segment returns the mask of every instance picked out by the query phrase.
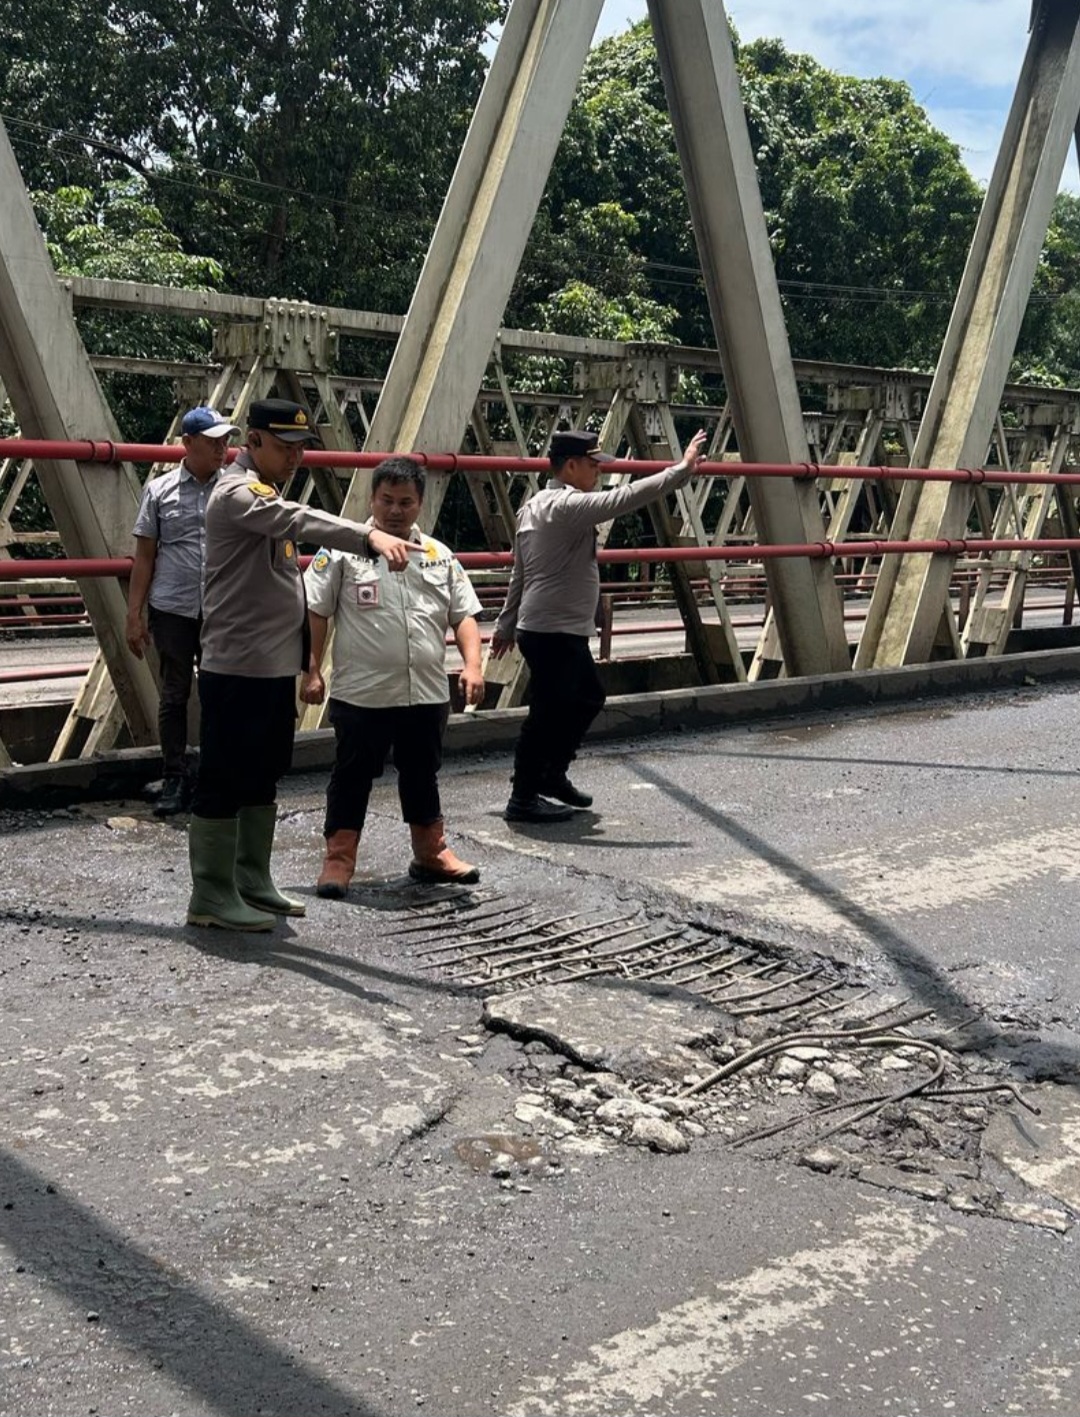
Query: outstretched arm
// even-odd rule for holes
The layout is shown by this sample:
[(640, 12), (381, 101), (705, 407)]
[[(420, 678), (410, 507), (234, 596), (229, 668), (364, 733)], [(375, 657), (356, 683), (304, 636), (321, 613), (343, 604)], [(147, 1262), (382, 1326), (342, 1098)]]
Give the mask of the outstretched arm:
[(558, 521), (577, 526), (596, 525), (642, 507), (687, 483), (702, 458), (707, 435), (700, 429), (688, 445), (681, 460), (664, 471), (603, 492), (595, 492), (560, 499), (553, 515)]

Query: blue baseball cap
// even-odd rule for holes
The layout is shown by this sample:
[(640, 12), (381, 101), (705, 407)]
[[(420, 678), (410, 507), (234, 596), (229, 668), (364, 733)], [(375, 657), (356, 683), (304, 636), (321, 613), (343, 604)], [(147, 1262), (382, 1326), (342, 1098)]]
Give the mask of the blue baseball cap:
[(238, 433), (239, 427), (233, 424), (215, 409), (205, 406), (199, 406), (186, 413), (181, 422), (181, 433), (185, 436), (195, 436), (200, 435), (216, 438)]

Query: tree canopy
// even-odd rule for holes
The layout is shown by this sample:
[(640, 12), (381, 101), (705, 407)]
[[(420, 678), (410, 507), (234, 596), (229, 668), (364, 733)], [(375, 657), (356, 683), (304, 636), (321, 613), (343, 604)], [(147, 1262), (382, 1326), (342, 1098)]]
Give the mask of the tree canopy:
[[(68, 270), (221, 285), (227, 289), (401, 312), (408, 304), (486, 70), (486, 40), (508, 0), (344, 0), (335, 6), (301, 0), (1, 0), (0, 110), (31, 188), (58, 256)], [(759, 182), (795, 356), (930, 369), (938, 353), (982, 197), (950, 139), (934, 128), (903, 82), (841, 76), (772, 39), (734, 43)], [(698, 344), (712, 342), (712, 331), (651, 29), (645, 21), (596, 46), (588, 59), (505, 320), (562, 332)], [(1058, 203), (1017, 357), (1017, 374), (1080, 383), (1080, 200), (1063, 196)]]
[[(737, 62), (765, 212), (795, 355), (860, 363), (929, 365), (936, 356), (982, 198), (956, 147), (930, 123), (903, 82), (845, 78), (769, 39), (741, 46), (736, 39)], [(514, 298), (513, 322), (530, 323), (566, 306), (569, 291), (579, 309), (593, 311), (606, 302), (612, 320), (647, 307), (650, 326), (664, 326), (686, 343), (711, 343), (711, 330), (675, 145), (650, 27), (644, 22), (596, 46), (589, 58)], [(605, 241), (598, 250), (594, 232), (601, 223)]]
[(342, 0), (334, 5), (310, 0), (0, 0), (0, 107), (30, 187), (83, 186), (97, 193), (120, 166), (142, 177), (166, 223), (186, 252), (218, 259), (232, 289), (393, 311), (405, 310), (485, 73), (483, 43), (488, 29), (505, 11), (506, 0)]

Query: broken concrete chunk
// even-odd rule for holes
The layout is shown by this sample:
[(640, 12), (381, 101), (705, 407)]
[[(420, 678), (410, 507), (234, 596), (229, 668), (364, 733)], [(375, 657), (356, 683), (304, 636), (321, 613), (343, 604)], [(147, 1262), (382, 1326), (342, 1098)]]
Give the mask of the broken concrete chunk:
[(844, 1163), (842, 1154), (830, 1148), (821, 1146), (806, 1152), (800, 1159), (800, 1164), (812, 1170), (827, 1174), (836, 1170)]
[(898, 1190), (928, 1200), (941, 1200), (947, 1198), (948, 1188), (943, 1179), (922, 1174), (903, 1171), (896, 1167), (880, 1164), (871, 1164), (860, 1169), (858, 1175), (860, 1180), (879, 1187)]
[(692, 1051), (692, 1045), (714, 1037), (720, 1016), (706, 1001), (622, 987), (612, 983), (569, 990), (553, 984), (486, 999), (483, 1018), (488, 1029), (506, 1032), (517, 1038), (539, 1041), (573, 1061), (625, 1077), (674, 1082), (701, 1067), (701, 1055)]
[(681, 1117), (687, 1117), (700, 1110), (701, 1104), (699, 1099), (663, 1095), (652, 1099), (654, 1105), (666, 1113)]
[(601, 1098), (624, 1097), (630, 1097), (634, 1095), (629, 1086), (620, 1078), (613, 1073), (599, 1072), (588, 1079), (589, 1085)]
[(1080, 1099), (1075, 1088), (1047, 1082), (1025, 1091), (1025, 1096), (1040, 1108), (1040, 1115), (1034, 1115), (1016, 1106), (993, 1116), (982, 1138), (982, 1154), (991, 1156), (1035, 1190), (1043, 1192), (1074, 1210), (1080, 1210)]
[(626, 1098), (612, 1098), (602, 1104), (595, 1112), (595, 1119), (602, 1124), (645, 1118), (657, 1119), (663, 1117), (660, 1109), (633, 1097)]
[(823, 1070), (814, 1070), (805, 1082), (805, 1090), (810, 1096), (822, 1100), (835, 1099), (838, 1095), (838, 1090), (836, 1082), (832, 1076)]
[(1071, 1228), (1072, 1222), (1069, 1216), (1064, 1212), (1030, 1203), (1003, 1201), (998, 1205), (997, 1212), (1001, 1217), (1013, 1221), (1052, 1230), (1064, 1234)]
[(690, 1143), (686, 1136), (673, 1124), (658, 1118), (642, 1117), (635, 1121), (629, 1139), (632, 1144), (647, 1146), (656, 1151), (669, 1154), (688, 1152)]

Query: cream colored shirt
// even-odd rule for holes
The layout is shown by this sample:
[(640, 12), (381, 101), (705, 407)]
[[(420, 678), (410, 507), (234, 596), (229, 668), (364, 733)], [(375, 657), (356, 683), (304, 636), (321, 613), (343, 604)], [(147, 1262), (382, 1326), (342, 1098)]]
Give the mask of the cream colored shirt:
[(418, 546), (405, 571), (392, 573), (384, 559), (368, 560), (338, 550), (320, 549), (304, 576), (309, 608), (318, 615), (334, 618), (335, 634), (328, 695), (359, 707), (380, 708), (445, 703), (449, 697), (445, 640), (448, 629), (480, 611), (480, 603), (464, 571), (448, 547), (414, 528), (410, 537)]

